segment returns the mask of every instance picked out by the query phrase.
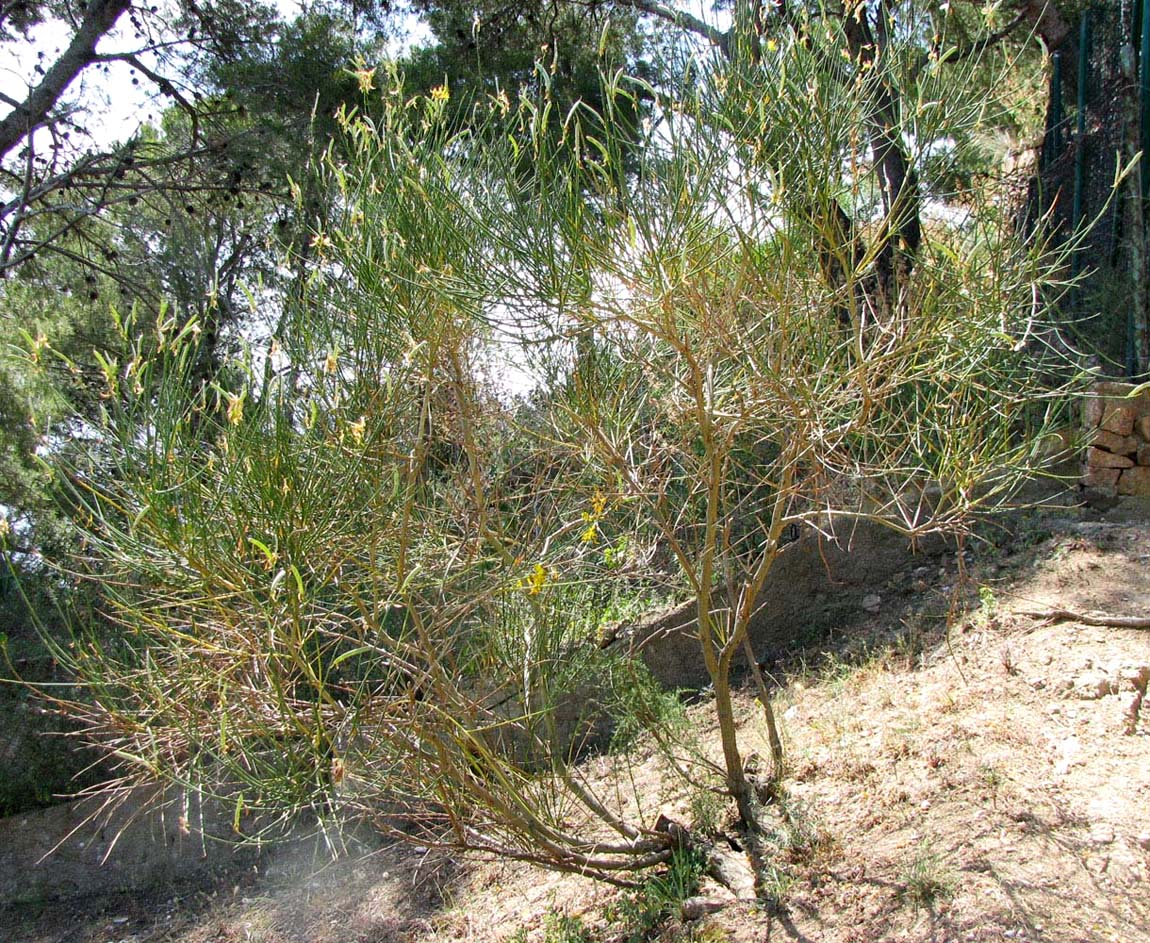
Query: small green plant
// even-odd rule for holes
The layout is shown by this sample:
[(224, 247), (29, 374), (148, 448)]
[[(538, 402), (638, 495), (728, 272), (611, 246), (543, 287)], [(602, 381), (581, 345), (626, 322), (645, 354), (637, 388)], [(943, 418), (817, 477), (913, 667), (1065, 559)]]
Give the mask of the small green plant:
[(1005, 777), (1001, 770), (993, 764), (985, 763), (980, 766), (979, 771), (982, 782), (990, 789), (996, 790), (1006, 782)]
[(727, 931), (722, 927), (712, 923), (707, 923), (701, 926), (692, 927), (688, 939), (692, 943), (729, 943), (731, 938)]
[(993, 615), (997, 610), (998, 602), (995, 594), (993, 590), (990, 586), (984, 584), (980, 586), (978, 592), (980, 600), (981, 611), (988, 615)]
[(693, 790), (689, 802), (692, 829), (704, 835), (715, 835), (721, 830), (727, 810), (726, 797), (715, 789), (701, 785)]
[(625, 753), (634, 745), (638, 737), (644, 733), (653, 735), (661, 747), (671, 742), (681, 742), (690, 739), (690, 729), (683, 704), (677, 692), (661, 689), (641, 666), (619, 666), (611, 678), (609, 709), (616, 726), (611, 740), (611, 752), (617, 755)]
[(780, 789), (777, 795), (778, 802), (783, 816), (783, 825), (777, 833), (781, 840), (783, 849), (792, 861), (807, 861), (830, 843), (831, 838), (817, 817), (806, 802)]
[(665, 871), (650, 878), (644, 885), (643, 892), (648, 901), (664, 910), (675, 907), (684, 900), (696, 893), (705, 868), (705, 857), (696, 849), (679, 849), (671, 858)]
[(553, 910), (545, 916), (544, 925), (543, 943), (591, 943), (593, 937), (579, 916), (567, 914)]
[(999, 604), (993, 589), (987, 585), (983, 584), (978, 587), (979, 607), (974, 620), (976, 625), (983, 627), (991, 628), (996, 627)]
[(821, 684), (828, 688), (830, 692), (836, 696), (843, 692), (850, 679), (854, 674), (857, 666), (848, 659), (844, 658), (838, 653), (832, 651), (822, 652), (822, 661), (818, 670), (818, 678)]
[(775, 793), (775, 804), (780, 814), (779, 822), (765, 834), (766, 853), (759, 875), (760, 896), (770, 910), (776, 910), (782, 906), (796, 880), (795, 866), (809, 862), (831, 843), (832, 839), (805, 802), (789, 794), (784, 788), (778, 787)]
[(768, 860), (759, 874), (759, 892), (761, 900), (769, 912), (774, 913), (781, 909), (795, 882), (795, 877), (790, 866), (777, 860)]
[(903, 887), (902, 896), (916, 907), (931, 908), (937, 900), (950, 896), (954, 889), (954, 880), (946, 870), (941, 856), (933, 849), (928, 841), (924, 840), (914, 855), (906, 865), (901, 876)]
[(996, 807), (999, 790), (1006, 782), (1006, 778), (1002, 771), (995, 765), (990, 763), (985, 763), (979, 766), (979, 776), (982, 784), (990, 791), (992, 806)]
[(651, 877), (635, 892), (620, 899), (610, 914), (611, 921), (619, 925), (623, 939), (630, 943), (641, 943), (652, 938), (667, 919), (677, 912), (680, 904), (696, 893), (706, 865), (705, 856), (695, 849), (678, 849), (672, 856), (665, 870)]

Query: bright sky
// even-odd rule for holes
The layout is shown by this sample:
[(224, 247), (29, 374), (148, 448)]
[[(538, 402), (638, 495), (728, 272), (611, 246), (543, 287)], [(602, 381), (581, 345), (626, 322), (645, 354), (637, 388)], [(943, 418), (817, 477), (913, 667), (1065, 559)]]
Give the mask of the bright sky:
[[(130, 68), (122, 63), (111, 63), (107, 74), (93, 68), (85, 69), (67, 90), (66, 97), (69, 102), (85, 102), (85, 112), (92, 115), (88, 129), (95, 140), (104, 143), (129, 136), (147, 116), (152, 109), (145, 93), (146, 85), (132, 86)], [(16, 41), (0, 46), (0, 83), (6, 96), (22, 101), (41, 78), (35, 67), (47, 69), (66, 48), (71, 38), (71, 31), (65, 23), (53, 20), (41, 24), (32, 30), (27, 41)], [(99, 52), (127, 50), (132, 48), (120, 29), (99, 46)]]
[[(133, 85), (134, 70), (124, 62), (109, 63), (107, 71), (93, 67), (83, 70), (66, 92), (65, 101), (83, 104), (83, 121), (92, 143), (102, 146), (131, 137), (142, 124), (156, 121), (168, 103), (151, 82), (142, 76)], [(0, 93), (14, 100), (23, 100), (42, 77), (35, 68), (48, 69), (66, 48), (73, 34), (68, 25), (54, 19), (31, 30), (27, 41), (16, 41), (0, 45)], [(125, 15), (120, 27), (102, 41), (97, 49), (101, 53), (133, 51), (137, 46)], [(424, 39), (430, 34), (415, 17), (408, 16), (402, 24), (403, 37), (396, 51)], [(299, 0), (277, 0), (276, 4), (282, 16), (291, 17), (299, 12)], [(140, 56), (145, 65), (155, 64), (150, 56)]]

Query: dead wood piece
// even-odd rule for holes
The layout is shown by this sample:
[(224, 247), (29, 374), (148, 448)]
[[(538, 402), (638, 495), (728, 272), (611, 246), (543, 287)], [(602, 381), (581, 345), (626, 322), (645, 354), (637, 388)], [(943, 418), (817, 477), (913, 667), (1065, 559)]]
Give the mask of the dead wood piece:
[(727, 905), (727, 901), (701, 896), (696, 896), (685, 899), (680, 906), (680, 912), (683, 920), (689, 922), (697, 920), (720, 911)]
[(754, 872), (745, 853), (717, 845), (708, 850), (706, 869), (708, 874), (733, 893), (736, 898), (742, 900), (754, 900), (756, 896)]
[(1070, 610), (1059, 608), (1052, 608), (1044, 610), (1022, 611), (1018, 614), (1032, 618), (1052, 622), (1072, 621), (1091, 626), (1137, 629), (1150, 629), (1150, 616), (1119, 616), (1115, 615), (1080, 613)]

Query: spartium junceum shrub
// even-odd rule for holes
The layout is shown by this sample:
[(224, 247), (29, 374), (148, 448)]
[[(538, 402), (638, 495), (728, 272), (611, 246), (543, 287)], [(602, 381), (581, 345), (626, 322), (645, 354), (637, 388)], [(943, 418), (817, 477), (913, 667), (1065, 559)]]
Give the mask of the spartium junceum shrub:
[[(315, 270), (306, 301), (267, 347), (254, 343), (209, 389), (189, 386), (195, 324), (126, 327), (138, 356), (108, 373), (107, 409), (87, 467), (69, 473), (88, 555), (67, 568), (99, 582), (120, 632), (112, 643), (79, 636), (65, 656), (88, 687), (80, 712), (128, 782), (157, 779), (224, 797), (244, 835), (308, 809), (323, 820), (360, 819), (424, 845), (480, 850), (623, 882), (669, 859), (689, 835), (658, 820), (659, 797), (638, 794), (621, 748), (591, 768), (576, 761), (583, 747), (609, 748), (609, 730), (647, 731), (667, 747), (668, 772), (727, 794), (750, 836), (772, 791), (746, 772), (732, 707), (732, 662), (748, 649), (748, 623), (787, 533), (865, 519), (914, 535), (966, 532), (974, 513), (1000, 506), (1040, 464), (1066, 392), (1043, 322), (1061, 261), (1014, 237), (994, 204), (971, 205), (962, 223), (923, 225), (915, 169), (940, 141), (956, 153), (987, 115), (963, 84), (969, 64), (916, 53), (912, 28), (861, 50), (838, 19), (813, 16), (745, 49), (694, 61), (681, 88), (653, 87), (619, 73), (604, 77), (604, 111), (554, 108), (544, 67), (517, 99), (501, 93), (448, 112), (449, 89), (409, 98), (394, 74), (342, 120), (345, 138), (317, 174), (339, 209), (311, 244)], [(652, 688), (639, 667), (598, 647), (595, 633), (628, 599), (669, 587), (697, 599), (698, 656), (709, 674), (719, 742), (691, 746), (671, 699)], [(888, 162), (883, 142), (900, 147), (908, 172), (895, 190), (872, 185)], [(536, 387), (515, 399), (498, 380)]]

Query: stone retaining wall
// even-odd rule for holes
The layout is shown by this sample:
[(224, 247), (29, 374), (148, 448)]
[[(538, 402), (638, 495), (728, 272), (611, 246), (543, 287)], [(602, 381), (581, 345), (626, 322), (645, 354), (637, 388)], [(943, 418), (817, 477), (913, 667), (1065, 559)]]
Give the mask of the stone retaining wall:
[(1137, 386), (1119, 382), (1101, 382), (1092, 387), (1083, 407), (1083, 423), (1087, 436), (1082, 478), (1082, 484), (1088, 495), (1109, 498), (1121, 495), (1150, 497), (1150, 387), (1134, 396)]

